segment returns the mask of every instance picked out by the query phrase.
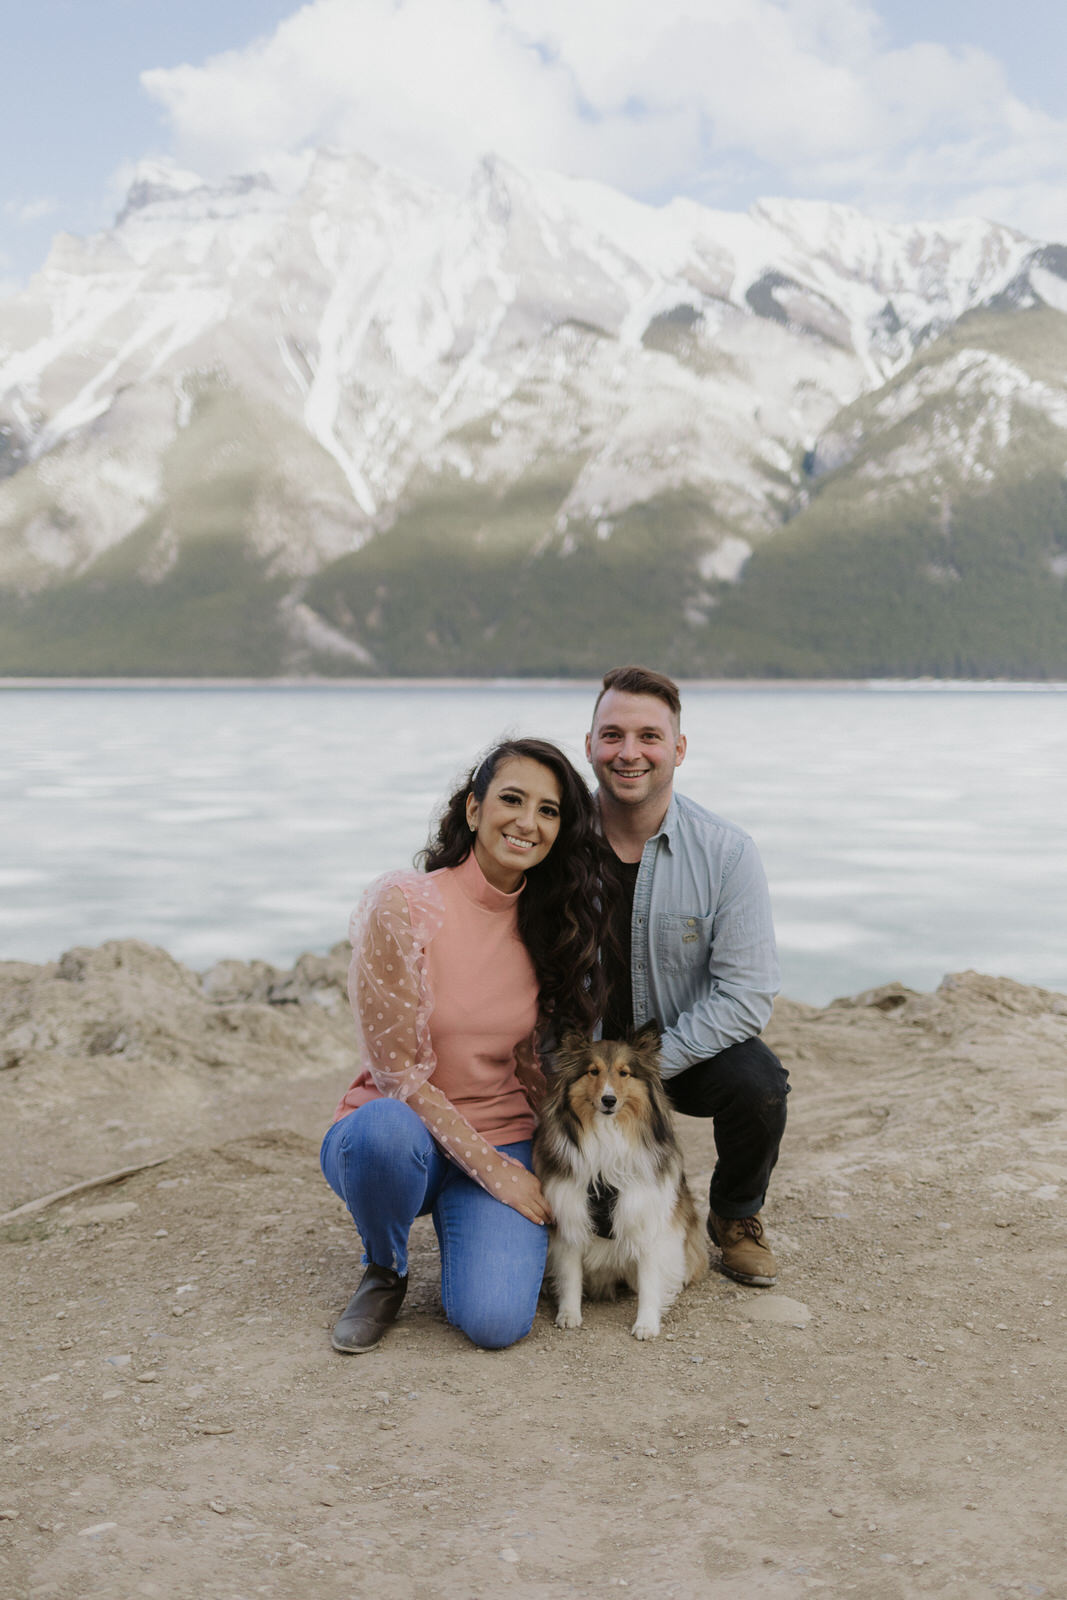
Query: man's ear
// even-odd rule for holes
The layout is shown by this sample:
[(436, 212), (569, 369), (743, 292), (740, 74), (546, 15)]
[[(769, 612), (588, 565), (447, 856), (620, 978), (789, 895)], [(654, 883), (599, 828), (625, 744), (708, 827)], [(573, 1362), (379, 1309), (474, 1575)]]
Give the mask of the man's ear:
[(687, 739), (683, 734), (679, 733), (676, 742), (676, 748), (674, 764), (676, 768), (680, 766), (684, 760), (687, 748)]
[(587, 761), (591, 761), (592, 737), (591, 732), (587, 732), (585, 736), (585, 753)]

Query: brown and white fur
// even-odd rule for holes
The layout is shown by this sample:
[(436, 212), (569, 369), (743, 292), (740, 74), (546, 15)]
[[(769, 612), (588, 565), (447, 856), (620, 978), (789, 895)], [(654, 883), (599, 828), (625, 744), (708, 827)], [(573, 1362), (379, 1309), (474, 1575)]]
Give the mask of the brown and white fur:
[(638, 1303), (632, 1334), (643, 1341), (659, 1335), (662, 1315), (683, 1287), (705, 1275), (708, 1265), (705, 1239), (686, 1180), (658, 1065), (659, 1030), (650, 1024), (630, 1043), (566, 1037), (558, 1053), (534, 1143), (533, 1164), (555, 1218), (549, 1242), (547, 1275), (558, 1299), (557, 1327), (580, 1327), (583, 1289), (590, 1298), (610, 1298), (622, 1282), (637, 1291)]

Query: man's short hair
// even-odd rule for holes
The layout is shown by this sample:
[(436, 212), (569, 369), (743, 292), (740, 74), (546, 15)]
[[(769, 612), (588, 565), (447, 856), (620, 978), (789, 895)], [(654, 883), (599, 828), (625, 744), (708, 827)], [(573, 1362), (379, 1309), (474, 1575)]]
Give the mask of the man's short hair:
[(628, 665), (612, 669), (603, 676), (601, 689), (594, 706), (591, 725), (595, 726), (596, 713), (604, 694), (611, 690), (634, 695), (648, 695), (658, 698), (668, 706), (677, 725), (680, 718), (680, 694), (676, 683), (665, 675), (640, 665)]

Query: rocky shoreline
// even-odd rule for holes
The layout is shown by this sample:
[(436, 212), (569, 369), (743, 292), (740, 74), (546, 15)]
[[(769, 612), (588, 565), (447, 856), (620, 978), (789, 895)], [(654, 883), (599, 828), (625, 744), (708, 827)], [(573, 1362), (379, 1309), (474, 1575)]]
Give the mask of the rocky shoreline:
[[(818, 1008), (780, 1000), (767, 1036), (791, 1072), (790, 1125), (764, 1215), (783, 1269), (775, 1290), (745, 1290), (716, 1274), (683, 1296), (654, 1345), (632, 1341), (626, 1304), (595, 1306), (577, 1335), (560, 1334), (545, 1309), (520, 1347), (479, 1353), (442, 1320), (436, 1246), (428, 1219), (414, 1226), (409, 1297), (393, 1335), (372, 1357), (334, 1357), (326, 1331), (359, 1274), (359, 1239), (317, 1171), (317, 1141), (357, 1063), (344, 988), (348, 946), (280, 968), (228, 960), (200, 975), (139, 941), (115, 941), (44, 964), (0, 963), (0, 1300), (6, 1311), (0, 1387), (0, 1589), (44, 1600), (120, 1595), (334, 1597), (512, 1593), (522, 1600), (640, 1585), (653, 1562), (658, 1596), (791, 1600), (812, 1593), (975, 1600), (1058, 1595), (1067, 1560), (1062, 1524), (1063, 1216), (1067, 996), (967, 971), (923, 995), (894, 983)], [(679, 1126), (693, 1189), (705, 1189), (715, 1156), (709, 1128), (684, 1117)]]

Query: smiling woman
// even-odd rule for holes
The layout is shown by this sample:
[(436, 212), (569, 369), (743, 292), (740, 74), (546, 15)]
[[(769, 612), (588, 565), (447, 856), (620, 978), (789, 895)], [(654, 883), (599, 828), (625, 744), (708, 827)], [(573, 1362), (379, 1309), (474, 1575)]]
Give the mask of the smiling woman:
[(473, 790), (467, 797), (465, 809), (468, 825), (474, 837), (474, 855), (487, 881), (508, 894), (520, 889), (526, 871), (545, 859), (560, 830), (560, 782), (549, 768), (529, 757), (513, 757), (499, 764), (480, 803)]
[(522, 738), (496, 746), (451, 797), (419, 871), (388, 874), (371, 886), (352, 922), (349, 988), (365, 1068), (344, 1096), (322, 1146), (322, 1171), (350, 1211), (365, 1244), (366, 1274), (333, 1332), (333, 1345), (346, 1354), (372, 1349), (398, 1313), (407, 1285), (407, 1238), (415, 1216), (431, 1213), (442, 1251), (442, 1296), (447, 1317), (480, 1346), (501, 1347), (524, 1337), (532, 1323), (545, 1262), (545, 1223), (552, 1219), (538, 1181), (530, 1169), (534, 1114), (545, 1086), (536, 1059), (541, 1032), (591, 1031), (601, 999), (597, 954), (603, 935), (596, 884), (602, 851), (588, 788), (558, 748), (543, 741)]

